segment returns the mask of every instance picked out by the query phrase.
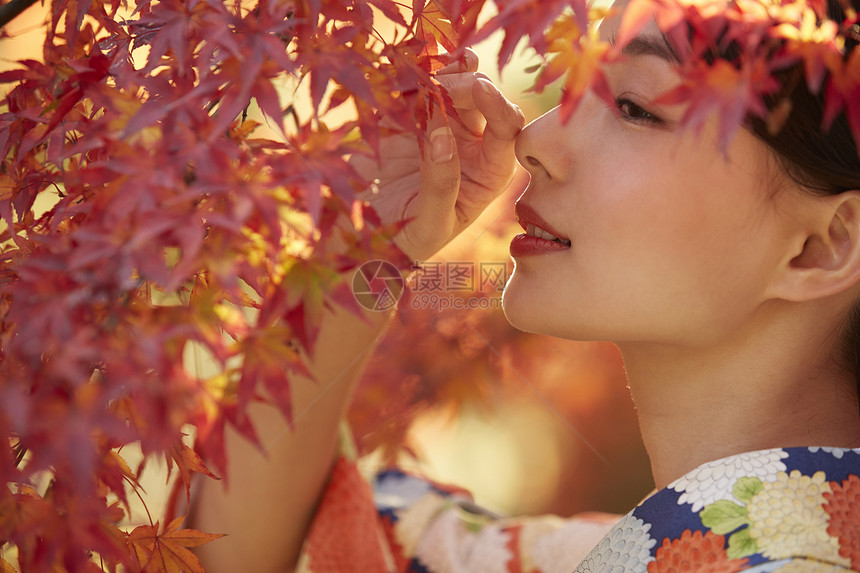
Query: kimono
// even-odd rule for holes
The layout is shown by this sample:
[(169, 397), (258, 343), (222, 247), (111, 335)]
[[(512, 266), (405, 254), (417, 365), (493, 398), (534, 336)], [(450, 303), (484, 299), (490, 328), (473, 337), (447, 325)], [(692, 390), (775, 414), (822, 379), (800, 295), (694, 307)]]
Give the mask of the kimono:
[(305, 573), (467, 573), (649, 573), (679, 571), (718, 572), (860, 572), (860, 449), (793, 447), (743, 453), (704, 464), (648, 497), (624, 517), (588, 514), (562, 519), (555, 516), (504, 518), (477, 507), (466, 492), (396, 470), (383, 471), (374, 478), (372, 488), (352, 463), (342, 458), (337, 462), (313, 523), (297, 571)]

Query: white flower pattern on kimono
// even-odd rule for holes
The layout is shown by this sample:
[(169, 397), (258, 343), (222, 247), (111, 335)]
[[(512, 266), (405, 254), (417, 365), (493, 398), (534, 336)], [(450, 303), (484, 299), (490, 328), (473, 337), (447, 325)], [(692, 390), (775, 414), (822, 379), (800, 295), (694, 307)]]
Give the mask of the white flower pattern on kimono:
[(571, 520), (563, 527), (551, 533), (545, 534), (535, 540), (529, 549), (533, 565), (542, 573), (570, 573), (571, 564), (579, 563), (604, 536), (607, 532), (608, 524), (581, 520)]
[(651, 551), (657, 541), (650, 536), (649, 532), (651, 525), (632, 515), (627, 514), (588, 555), (575, 571), (575, 573), (645, 573), (648, 563), (654, 560)]
[(849, 568), (826, 563), (806, 560), (792, 560), (782, 567), (776, 570), (777, 573), (847, 573), (852, 570)]
[(450, 503), (446, 498), (434, 493), (429, 493), (408, 507), (397, 511), (397, 520), (394, 526), (396, 540), (406, 554), (413, 554), (424, 535), (428, 524)]
[(743, 573), (848, 573), (852, 570), (850, 569), (830, 564), (800, 559), (783, 559), (785, 560), (772, 561), (760, 564), (743, 570)]
[(735, 501), (731, 494), (733, 484), (741, 477), (757, 477), (764, 481), (772, 481), (778, 473), (787, 469), (783, 461), (789, 454), (780, 448), (763, 452), (754, 452), (737, 455), (727, 459), (707, 463), (692, 471), (668, 486), (681, 494), (677, 504), (692, 503), (691, 511), (695, 513), (714, 502), (723, 499), (727, 499)]

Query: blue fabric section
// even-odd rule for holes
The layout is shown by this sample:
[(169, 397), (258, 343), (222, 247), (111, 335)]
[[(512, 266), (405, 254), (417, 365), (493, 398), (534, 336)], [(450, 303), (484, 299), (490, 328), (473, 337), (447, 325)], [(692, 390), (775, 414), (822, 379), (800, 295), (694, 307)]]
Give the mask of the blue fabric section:
[(788, 473), (795, 469), (799, 470), (802, 474), (811, 476), (818, 471), (824, 471), (828, 481), (834, 481), (840, 483), (851, 474), (860, 475), (860, 455), (857, 450), (836, 450), (841, 453), (841, 459), (832, 453), (821, 449), (813, 453), (807, 448), (784, 448), (789, 453), (789, 457), (784, 460)]
[(413, 558), (409, 563), (409, 570), (408, 568), (409, 573), (433, 573), (422, 564), (417, 558)]
[(431, 491), (438, 491), (427, 481), (418, 477), (395, 470), (387, 470), (376, 475), (374, 486), (374, 497), (378, 512), (382, 515), (388, 517), (395, 523), (398, 519), (396, 510), (406, 508)]
[(747, 557), (748, 561), (747, 568), (752, 567), (764, 564), (772, 562), (760, 554), (758, 553)]
[(678, 500), (682, 494), (666, 487), (653, 495), (632, 511), (633, 515), (647, 523), (651, 524), (650, 534), (652, 538), (657, 540), (657, 544), (652, 548), (652, 556), (666, 538), (673, 539), (680, 537), (684, 530), (689, 529), (693, 532), (699, 530), (704, 531), (708, 530), (702, 524), (697, 514), (691, 512), (691, 505), (686, 503), (679, 505)]
[(429, 491), (433, 491), (444, 496), (451, 496), (450, 492), (435, 486), (427, 479), (395, 469), (389, 469), (378, 473), (374, 482), (374, 490), (397, 492), (402, 495), (422, 496)]

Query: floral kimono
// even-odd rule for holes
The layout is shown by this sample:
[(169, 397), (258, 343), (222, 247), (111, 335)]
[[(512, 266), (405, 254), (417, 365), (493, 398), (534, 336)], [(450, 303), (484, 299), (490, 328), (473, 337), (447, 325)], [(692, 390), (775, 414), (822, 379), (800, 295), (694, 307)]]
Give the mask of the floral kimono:
[(387, 471), (376, 476), (372, 491), (351, 462), (341, 459), (335, 467), (304, 550), (298, 571), (317, 573), (460, 573), (598, 573), (694, 571), (701, 572), (860, 572), (860, 449), (794, 447), (745, 453), (704, 464), (649, 497), (624, 517), (588, 514), (564, 520), (556, 517), (501, 518), (474, 505), (467, 494), (399, 471)]

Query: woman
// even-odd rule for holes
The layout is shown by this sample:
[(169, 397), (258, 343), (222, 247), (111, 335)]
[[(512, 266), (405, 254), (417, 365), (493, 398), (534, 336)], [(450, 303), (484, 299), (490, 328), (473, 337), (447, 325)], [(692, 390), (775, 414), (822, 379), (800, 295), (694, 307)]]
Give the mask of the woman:
[[(476, 71), (475, 59), (449, 66), (439, 74), (473, 135), (458, 126), (432, 125), (429, 152), (403, 158), (404, 141), (388, 140), (380, 194), (369, 199), (388, 221), (414, 217), (395, 240), (413, 260), (426, 260), (471, 222), (510, 180), (514, 154), (532, 177), (515, 210), (526, 232), (511, 242), (515, 270), (504, 293), (505, 315), (518, 328), (572, 339), (611, 340), (621, 348), (658, 491), (611, 528), (591, 521), (489, 521), (438, 488), (418, 485), (419, 497), (404, 493), (417, 483), (399, 474), (382, 478), (384, 543), (367, 523), (369, 501), (355, 484), (355, 474), (337, 461), (326, 493), (322, 493), (335, 459), (337, 429), (358, 372), (389, 316), (370, 312), (364, 322), (337, 310), (325, 318), (312, 368), (320, 383), (295, 384), (296, 428), (286, 432), (276, 412), (261, 407), (254, 415), (268, 450), (266, 459), (233, 440), (229, 493), (208, 481), (197, 495), (194, 527), (231, 534), (226, 541), (209, 544), (202, 556), (209, 571), (291, 571), (317, 511), (319, 522), (341, 511), (350, 535), (325, 538), (325, 527), (313, 528), (302, 568), (382, 571), (392, 567), (415, 571), (573, 571), (604, 571), (687, 570), (826, 571), (860, 570), (860, 448), (860, 422), (857, 353), (860, 289), (860, 161), (843, 115), (825, 138), (819, 130), (821, 107), (799, 88), (793, 113), (777, 137), (757, 122), (737, 134), (725, 151), (718, 144), (716, 121), (707, 123), (700, 134), (678, 128), (685, 106), (656, 103), (655, 99), (678, 83), (673, 53), (653, 22), (625, 47), (627, 58), (605, 70), (614, 105), (588, 93), (568, 124), (561, 124), (557, 108), (522, 129), (522, 114)], [(600, 33), (614, 38), (619, 20), (608, 19)], [(566, 563), (545, 556), (568, 548)], [(483, 527), (463, 527), (464, 520), (480, 521)]]

